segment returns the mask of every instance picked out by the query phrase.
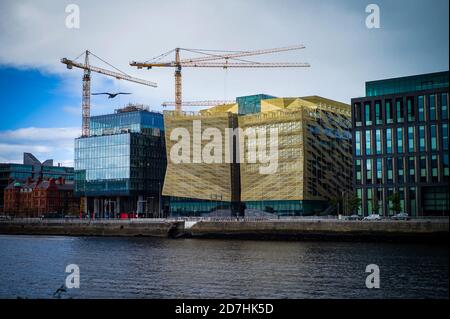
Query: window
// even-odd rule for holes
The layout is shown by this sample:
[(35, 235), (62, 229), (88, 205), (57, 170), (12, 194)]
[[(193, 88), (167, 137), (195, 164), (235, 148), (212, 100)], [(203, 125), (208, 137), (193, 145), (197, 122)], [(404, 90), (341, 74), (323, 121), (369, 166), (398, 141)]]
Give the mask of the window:
[(377, 213), (381, 215), (383, 211), (383, 189), (381, 188), (377, 188), (376, 191), (376, 198), (378, 206), (378, 210)]
[(398, 190), (398, 192), (400, 200), (400, 204), (401, 212), (405, 212), (405, 201), (404, 188), (402, 187), (401, 186)]
[(443, 94), (440, 94), (441, 106), (441, 120), (449, 119), (448, 118), (448, 111), (447, 96), (449, 96), (445, 93), (441, 93)]
[(438, 147), (437, 144), (437, 129), (436, 125), (431, 125), (430, 128), (430, 137), (431, 149), (432, 151), (436, 151)]
[(375, 131), (376, 139), (376, 154), (382, 154), (382, 144), (381, 139), (382, 139), (381, 135), (381, 131), (382, 130), (378, 129)]
[(381, 101), (376, 101), (375, 104), (375, 111), (376, 125), (384, 124), (383, 123), (383, 119), (381, 107)]
[(369, 188), (367, 189), (366, 190), (366, 206), (368, 215), (373, 213), (373, 190)]
[(412, 97), (408, 97), (407, 99), (407, 103), (408, 121), (410, 122), (414, 122), (415, 120), (414, 100)]
[(423, 121), (425, 120), (424, 111), (424, 96), (419, 96), (418, 99), (418, 119), (419, 121)]
[(387, 175), (386, 175), (388, 184), (393, 182), (393, 161), (392, 157), (388, 157), (387, 159), (386, 157), (386, 169)]
[(424, 156), (420, 156), (419, 162), (420, 176), (420, 181), (422, 182), (426, 182), (427, 180), (427, 164), (426, 157)]
[(360, 156), (361, 154), (361, 131), (356, 131), (355, 134), (355, 154), (356, 156)]
[[(356, 191), (357, 197), (360, 201), (361, 204), (362, 201), (362, 190), (361, 188), (357, 188)], [(359, 205), (358, 210), (358, 214), (361, 214), (362, 213), (361, 206), (362, 205)]]
[(397, 153), (402, 153), (404, 152), (403, 135), (403, 128), (399, 127), (398, 129), (397, 127)]
[(404, 164), (403, 157), (398, 157), (397, 160), (397, 175), (399, 185), (404, 183)]
[(422, 152), (426, 150), (425, 137), (425, 127), (423, 126), (419, 126), (419, 150)]
[(393, 112), (391, 102), (390, 100), (386, 100), (385, 102), (385, 106), (386, 122), (388, 124), (392, 124), (393, 122)]
[(361, 126), (362, 124), (362, 113), (361, 104), (359, 103), (355, 103), (354, 105), (355, 121), (355, 125), (357, 126)]
[(408, 179), (409, 183), (415, 183), (415, 158), (413, 157), (409, 157), (408, 160), (408, 171), (409, 169)]
[(372, 182), (372, 160), (370, 159), (366, 159), (366, 182), (367, 184), (371, 184)]
[(369, 130), (368, 129), (365, 133), (365, 153), (366, 155), (370, 155), (372, 154), (371, 143), (371, 131)]
[(428, 96), (428, 104), (430, 120), (432, 121), (436, 120), (436, 104), (435, 95), (433, 94)]
[(382, 158), (377, 158), (376, 161), (376, 183), (378, 184), (382, 184), (382, 175), (383, 171), (382, 162)]
[(361, 184), (362, 179), (362, 175), (361, 168), (362, 170), (361, 164), (361, 160), (359, 159), (358, 158), (355, 162), (356, 178), (356, 180), (357, 184)]
[(408, 152), (413, 153), (415, 150), (415, 146), (414, 131), (414, 127), (410, 126), (409, 128), (408, 126)]
[(433, 182), (437, 182), (438, 180), (438, 162), (437, 155), (432, 155), (431, 158), (431, 177)]
[(393, 204), (391, 198), (391, 197), (394, 193), (394, 189), (392, 188), (388, 188), (387, 191), (388, 207), (388, 213), (389, 215), (393, 215), (393, 212), (392, 208)]
[(372, 125), (372, 117), (371, 108), (371, 104), (370, 102), (366, 102), (365, 105), (365, 125), (368, 126)]
[(449, 173), (449, 157), (448, 153), (444, 154), (443, 155), (443, 174), (445, 178), (446, 176), (448, 181)]
[(397, 99), (396, 102), (396, 109), (397, 123), (403, 123), (404, 121), (404, 112), (403, 103), (402, 99)]
[(393, 140), (392, 134), (392, 130), (393, 129), (390, 128), (386, 129), (386, 153), (388, 154), (392, 154), (392, 138)]
[(410, 187), (409, 190), (409, 197), (410, 211), (410, 215), (413, 216), (417, 216), (416, 209), (416, 188), (414, 187)]
[(448, 134), (449, 136), (448, 128), (448, 124), (442, 124), (442, 135), (441, 133), (442, 139), (442, 149), (446, 151), (448, 150)]

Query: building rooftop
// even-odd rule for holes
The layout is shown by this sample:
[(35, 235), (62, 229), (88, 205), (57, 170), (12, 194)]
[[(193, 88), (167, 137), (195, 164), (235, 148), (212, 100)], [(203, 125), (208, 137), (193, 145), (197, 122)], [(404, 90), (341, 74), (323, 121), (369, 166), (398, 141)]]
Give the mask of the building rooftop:
[(449, 71), (439, 72), (409, 76), (379, 80), (366, 82), (366, 97), (403, 93), (433, 89), (444, 88), (449, 86)]

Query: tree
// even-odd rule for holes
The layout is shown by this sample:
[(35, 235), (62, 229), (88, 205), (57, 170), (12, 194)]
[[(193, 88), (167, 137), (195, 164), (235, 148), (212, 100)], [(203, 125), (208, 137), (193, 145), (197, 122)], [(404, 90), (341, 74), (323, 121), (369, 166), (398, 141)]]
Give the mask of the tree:
[(394, 193), (388, 197), (389, 200), (391, 204), (390, 208), (397, 214), (401, 212), (402, 208), (401, 207), (401, 203), (400, 194), (398, 193)]
[(359, 209), (361, 205), (361, 199), (355, 194), (350, 194), (347, 200), (347, 204), (348, 210), (350, 213), (353, 213)]
[(343, 199), (339, 196), (335, 196), (330, 199), (330, 204), (335, 207), (336, 207), (337, 213), (339, 213), (340, 207), (343, 207), (341, 206), (342, 200)]
[(378, 199), (375, 196), (372, 200), (372, 213), (377, 214), (378, 214), (380, 207)]

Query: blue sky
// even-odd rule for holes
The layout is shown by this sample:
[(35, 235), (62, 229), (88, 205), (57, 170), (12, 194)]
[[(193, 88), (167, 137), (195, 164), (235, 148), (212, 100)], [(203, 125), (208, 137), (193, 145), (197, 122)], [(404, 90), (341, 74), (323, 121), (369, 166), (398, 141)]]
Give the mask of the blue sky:
[[(265, 93), (277, 96), (298, 96), (314, 94), (349, 103), (350, 98), (364, 95), (364, 81), (399, 76), (448, 70), (449, 48), (449, 33), (448, 0), (385, 0), (381, 1), (345, 0), (276, 0), (243, 0), (217, 1), (195, 0), (148, 1), (132, 0), (125, 2), (74, 0), (69, 1), (31, 0), (7, 1), (0, 1), (0, 85), (2, 100), (0, 111), (0, 162), (21, 162), (22, 152), (35, 152), (39, 159), (51, 158), (69, 165), (73, 162), (73, 138), (79, 135), (81, 119), (81, 70), (68, 70), (59, 62), (62, 57), (74, 58), (87, 48), (129, 74), (159, 83), (158, 89), (150, 88), (93, 75), (92, 91), (127, 91), (134, 94), (111, 100), (100, 97), (92, 97), (92, 114), (108, 113), (129, 102), (145, 103), (155, 110), (161, 110), (160, 102), (173, 99), (173, 69), (135, 70), (128, 66), (129, 60), (146, 60), (176, 47), (241, 50), (277, 47), (304, 43), (307, 49), (254, 60), (274, 62), (310, 62), (310, 69), (254, 70), (227, 70), (183, 69), (184, 100), (229, 99), (248, 94)], [(381, 29), (368, 29), (365, 25), (366, 13), (365, 8), (370, 2), (380, 6)], [(80, 6), (80, 29), (67, 29), (64, 22), (66, 17), (65, 8), (70, 2)], [(94, 60), (95, 64), (104, 67), (102, 63)]]

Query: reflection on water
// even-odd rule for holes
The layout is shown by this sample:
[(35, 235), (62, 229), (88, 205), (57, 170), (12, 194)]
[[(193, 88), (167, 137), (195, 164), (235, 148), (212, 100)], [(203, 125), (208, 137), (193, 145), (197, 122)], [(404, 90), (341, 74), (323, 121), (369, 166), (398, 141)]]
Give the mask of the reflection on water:
[[(71, 289), (63, 295), (70, 298), (448, 298), (449, 287), (448, 246), (368, 243), (301, 242), (181, 239), (78, 237), (24, 236), (0, 236), (0, 298), (51, 298), (54, 291), (65, 282), (65, 267), (69, 264), (76, 264), (80, 267), (81, 279), (80, 289)], [(365, 267), (369, 264), (376, 264), (380, 267), (381, 289), (367, 289), (365, 285)]]

